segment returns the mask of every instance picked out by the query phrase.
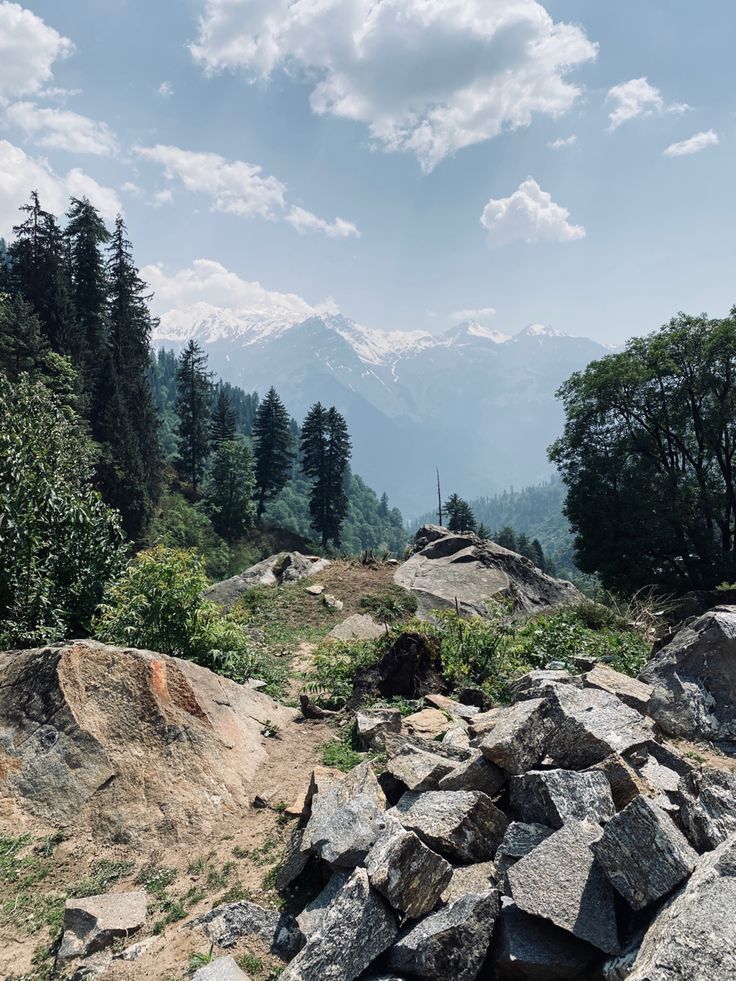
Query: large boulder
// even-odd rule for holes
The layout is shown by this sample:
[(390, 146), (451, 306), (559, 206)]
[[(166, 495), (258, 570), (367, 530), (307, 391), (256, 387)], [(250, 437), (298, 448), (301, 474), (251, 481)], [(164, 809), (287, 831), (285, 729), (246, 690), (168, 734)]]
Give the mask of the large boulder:
[(580, 601), (583, 597), (571, 583), (551, 578), (539, 570), (527, 559), (494, 543), (472, 534), (457, 534), (432, 526), (425, 526), (416, 533), (414, 554), (395, 570), (394, 581), (412, 592), (417, 598), (419, 615), (427, 616), (433, 609), (458, 607), (464, 614), (485, 615), (490, 600), (510, 600), (516, 613), (527, 615)]
[(284, 727), (298, 714), (257, 691), (235, 683), (189, 661), (147, 651), (108, 646), (91, 641), (0, 654), (0, 796), (14, 798), (21, 809), (47, 821), (62, 824), (93, 824), (97, 831), (126, 842), (136, 835), (178, 835), (210, 829), (222, 819), (224, 811), (239, 813), (252, 795), (249, 786), (257, 769), (267, 759), (268, 741), (262, 732), (265, 719)]
[(712, 850), (736, 833), (736, 774), (723, 770), (707, 767), (681, 776), (679, 787), (682, 800), (680, 811), (681, 822), (691, 843), (700, 852)]
[(392, 907), (410, 918), (417, 918), (431, 911), (436, 905), (452, 877), (452, 868), (448, 862), (429, 848), (412, 832), (404, 830), (397, 822), (372, 848), (366, 859), (366, 867), (371, 885), (388, 900)]
[(304, 942), (298, 924), (292, 916), (277, 910), (265, 909), (247, 900), (237, 902), (218, 906), (197, 917), (189, 923), (189, 927), (201, 927), (204, 933), (210, 941), (218, 946), (226, 949), (235, 945), (243, 937), (257, 936), (273, 954), (292, 955), (298, 951)]
[[(479, 743), (479, 747), (484, 756), (498, 766), (513, 774), (520, 774), (539, 763), (547, 753), (547, 747), (554, 729), (554, 722), (550, 715), (550, 701), (545, 699), (531, 699), (519, 702), (504, 710), (491, 710), (486, 716), (495, 715), (492, 727), (486, 730)], [(474, 721), (474, 729), (477, 733), (482, 717), (478, 716)]]
[(602, 823), (613, 817), (615, 810), (609, 782), (605, 774), (598, 772), (582, 772), (552, 769), (550, 770), (530, 771), (525, 774), (512, 777), (510, 784), (510, 804), (517, 816), (524, 822), (541, 824), (558, 830), (569, 820), (589, 820)]
[(681, 630), (645, 667), (639, 678), (653, 688), (648, 711), (666, 734), (679, 737), (731, 741), (736, 740), (736, 605), (715, 608)]
[(508, 897), (504, 897), (497, 929), (492, 948), (493, 961), (498, 981), (567, 981), (588, 976), (587, 971), (597, 952), (590, 946), (550, 923), (522, 912)]
[(387, 813), (395, 818), (408, 829), (413, 831), (431, 848), (454, 861), (467, 864), (487, 861), (492, 857), (505, 832), (508, 823), (505, 816), (483, 792), (438, 791), (422, 793), (405, 793), (394, 808)]
[(439, 640), (417, 632), (407, 631), (400, 634), (390, 646), (379, 664), (374, 667), (360, 669), (355, 676), (352, 695), (348, 703), (349, 708), (356, 709), (365, 702), (377, 698), (389, 698), (397, 696), (412, 700), (423, 698), (427, 694), (444, 690), (446, 683), (443, 676)]
[(256, 586), (289, 585), (316, 574), (330, 565), (329, 560), (315, 556), (307, 555), (294, 551), (275, 554), (251, 566), (242, 573), (208, 587), (203, 594), (205, 598), (217, 603), (226, 609), (231, 609), (245, 591)]
[(125, 938), (137, 932), (145, 923), (147, 907), (147, 895), (143, 890), (123, 893), (107, 894), (67, 900), (64, 907), (63, 934), (58, 956), (61, 961), (85, 957), (109, 946), (116, 940)]

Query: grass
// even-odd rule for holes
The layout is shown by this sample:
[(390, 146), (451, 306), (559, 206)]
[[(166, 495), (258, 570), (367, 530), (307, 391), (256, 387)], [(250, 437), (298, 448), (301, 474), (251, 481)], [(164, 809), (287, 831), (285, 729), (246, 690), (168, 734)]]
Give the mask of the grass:
[(343, 741), (335, 739), (324, 744), (321, 749), (322, 761), (325, 766), (335, 768), (345, 772), (349, 771), (359, 764), (365, 759), (365, 755), (358, 752), (353, 749)]

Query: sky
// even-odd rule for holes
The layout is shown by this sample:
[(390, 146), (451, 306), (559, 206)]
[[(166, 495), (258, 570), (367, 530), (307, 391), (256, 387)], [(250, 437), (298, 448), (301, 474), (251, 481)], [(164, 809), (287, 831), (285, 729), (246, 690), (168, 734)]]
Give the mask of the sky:
[(253, 296), (308, 309), (335, 309), (369, 328), (439, 332), (470, 318), (510, 334), (534, 322), (613, 344), (655, 329), (679, 311), (724, 315), (736, 300), (734, 285), (735, 221), (736, 63), (732, 55), (736, 10), (733, 0), (543, 0), (178, 0), (167, 3), (138, 0), (0, 0), (0, 235), (8, 236), (19, 206), (36, 187), (46, 208), (62, 214), (70, 195), (87, 195), (108, 219), (123, 212), (139, 264), (156, 291), (155, 311), (198, 301), (243, 308)]

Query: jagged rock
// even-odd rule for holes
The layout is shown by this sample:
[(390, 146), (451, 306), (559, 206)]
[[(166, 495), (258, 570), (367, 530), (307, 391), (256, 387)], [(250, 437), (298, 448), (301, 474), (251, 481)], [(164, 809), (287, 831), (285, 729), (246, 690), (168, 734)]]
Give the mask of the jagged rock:
[(492, 730), (508, 713), (508, 706), (497, 706), (481, 712), (468, 721), (468, 726), (470, 734), (477, 740)]
[(342, 870), (333, 873), (326, 885), (313, 901), (308, 904), (305, 908), (296, 918), (297, 925), (304, 937), (308, 938), (319, 928), (326, 913), (337, 896), (348, 882), (352, 872), (347, 870)]
[(467, 686), (456, 691), (455, 696), (458, 702), (469, 707), (477, 707), (480, 713), (486, 711), (492, 707), (492, 701), (489, 695), (481, 688), (472, 686)]
[(147, 651), (114, 647), (87, 640), (50, 647), (0, 654), (0, 741), (4, 762), (0, 775), (0, 795), (15, 798), (23, 809), (52, 824), (92, 825), (97, 834), (127, 842), (137, 835), (194, 835), (221, 822), (225, 813), (239, 814), (252, 797), (252, 782), (258, 768), (267, 758), (269, 741), (261, 733), (265, 718), (285, 728), (297, 713), (278, 705), (270, 697), (217, 675), (193, 662)]
[(343, 610), (344, 606), (344, 602), (331, 594), (325, 592), (322, 595), (322, 599), (325, 606), (332, 610), (339, 612)]
[(605, 691), (617, 697), (624, 703), (642, 713), (646, 713), (652, 690), (651, 686), (615, 670), (604, 664), (598, 663), (584, 675), (584, 686), (591, 688)]
[(439, 641), (419, 633), (406, 631), (400, 634), (389, 648), (377, 667), (359, 669), (355, 676), (353, 690), (348, 706), (354, 709), (373, 697), (389, 698), (398, 696), (412, 700), (419, 699), (432, 692), (440, 692), (445, 689)]
[(398, 779), (411, 791), (417, 791), (436, 790), (442, 778), (454, 771), (457, 765), (456, 761), (451, 760), (444, 756), (434, 753), (426, 752), (407, 742), (403, 742), (395, 751), (390, 753), (386, 766), (389, 773)]
[(317, 930), (311, 934), (303, 948), (281, 974), (281, 981), (353, 981), (378, 957), (393, 944), (398, 932), (394, 916), (384, 899), (370, 886), (366, 869), (357, 868), (326, 910)]
[(681, 822), (690, 841), (699, 852), (711, 851), (736, 833), (736, 774), (722, 770), (708, 767), (682, 777), (679, 786), (683, 800), (680, 810)]
[(293, 831), (286, 848), (285, 854), (277, 874), (276, 884), (278, 891), (284, 891), (299, 877), (308, 864), (310, 856), (308, 850), (303, 847), (304, 833), (304, 827), (296, 826)]
[(433, 708), (428, 708), (407, 716), (403, 720), (403, 725), (410, 734), (432, 740), (443, 735), (450, 728), (452, 721), (443, 712)]
[(476, 715), (480, 712), (480, 707), (475, 705), (468, 705), (456, 700), (437, 693), (433, 693), (424, 697), (425, 704), (432, 708), (435, 708), (461, 719), (469, 719)]
[(525, 774), (512, 777), (510, 783), (510, 802), (512, 809), (521, 820), (528, 823), (536, 823), (559, 829), (569, 820), (589, 820), (601, 823), (614, 816), (615, 810), (609, 782), (602, 772), (580, 772), (557, 769), (540, 771), (530, 771)]
[(660, 650), (641, 672), (639, 679), (653, 687), (648, 712), (667, 734), (680, 737), (714, 740), (736, 740), (736, 606), (715, 608), (679, 631), (668, 645)]
[(393, 709), (363, 709), (356, 714), (356, 733), (361, 746), (365, 749), (382, 749), (385, 744), (385, 737), (387, 733), (397, 734), (401, 732), (402, 722), (400, 711)]
[(613, 892), (590, 847), (603, 834), (599, 825), (585, 821), (571, 821), (543, 841), (508, 870), (507, 875), (511, 896), (519, 909), (550, 922), (609, 954), (617, 953), (619, 948)]
[(650, 790), (649, 795), (665, 810), (674, 814), (679, 813), (680, 799), (679, 788), (680, 776), (677, 772), (662, 764), (653, 756), (648, 756), (644, 764), (638, 768), (639, 776)]
[(608, 781), (616, 810), (621, 810), (639, 794), (653, 796), (653, 790), (632, 766), (622, 757), (618, 754), (611, 754), (591, 768), (591, 772), (598, 772), (603, 773)]
[(634, 910), (640, 910), (668, 894), (691, 873), (697, 862), (697, 855), (666, 813), (649, 799), (639, 796), (607, 824), (600, 839), (592, 843), (591, 849), (612, 884)]
[(323, 584), (314, 584), (307, 586), (305, 591), (309, 594), (314, 596), (318, 596), (325, 592), (325, 588)]
[(389, 758), (399, 752), (402, 747), (409, 745), (418, 750), (440, 756), (456, 763), (464, 762), (478, 754), (476, 749), (465, 747), (459, 747), (447, 744), (440, 740), (430, 740), (402, 732), (400, 735), (386, 734), (386, 751)]
[(194, 975), (192, 981), (250, 981), (250, 976), (243, 971), (238, 965), (233, 957), (229, 956), (216, 958), (209, 963), (198, 969)]
[(462, 897), (443, 909), (427, 917), (401, 934), (389, 955), (389, 964), (394, 969), (412, 976), (440, 981), (475, 981), (486, 957), (499, 907), (498, 892), (492, 890), (480, 895), (472, 894)]
[(457, 766), (439, 781), (439, 789), (449, 791), (480, 791), (493, 798), (501, 789), (507, 781), (507, 776), (504, 771), (478, 753)]
[(609, 693), (591, 688), (581, 690), (570, 686), (560, 686), (553, 697), (555, 707), (551, 713), (556, 720), (548, 748), (548, 755), (557, 766), (570, 769), (583, 769), (601, 761), (613, 753), (622, 754), (634, 747), (646, 744), (654, 735), (653, 723)]
[(549, 715), (549, 703), (543, 699), (531, 699), (514, 704), (498, 717), (492, 729), (483, 736), (479, 743), (479, 748), (485, 757), (508, 772), (514, 774), (523, 773), (540, 762), (546, 754), (547, 746), (552, 733), (552, 721)]
[(736, 856), (736, 836), (732, 836), (714, 851), (702, 857), (685, 887), (661, 909), (646, 933), (628, 981), (719, 981), (736, 977)]
[(226, 949), (235, 945), (241, 937), (257, 936), (268, 948), (271, 952), (283, 955), (292, 955), (303, 945), (303, 938), (296, 920), (288, 914), (275, 910), (263, 908), (247, 900), (218, 906), (198, 916), (189, 922), (188, 927), (201, 927), (207, 938), (218, 946)]
[(467, 727), (461, 723), (456, 723), (451, 726), (441, 739), (441, 744), (463, 748), (470, 748), (470, 736)]
[(471, 865), (454, 867), (452, 871), (452, 878), (441, 895), (441, 899), (444, 904), (448, 904), (465, 895), (486, 893), (497, 885), (495, 862), (489, 861)]
[(328, 636), (334, 639), (345, 641), (358, 640), (372, 640), (382, 636), (386, 629), (372, 619), (369, 615), (356, 613), (350, 616), (340, 624), (336, 625), (330, 632)]
[(588, 976), (587, 972), (598, 953), (591, 946), (552, 924), (523, 912), (507, 897), (503, 897), (501, 911), (492, 949), (494, 967), (498, 981), (569, 981)]
[(547, 576), (518, 554), (471, 534), (456, 534), (445, 531), (430, 540), (426, 527), (419, 529), (415, 537), (415, 553), (395, 571), (394, 581), (414, 594), (417, 598), (419, 616), (427, 616), (436, 608), (459, 608), (463, 614), (486, 614), (489, 600), (510, 599), (517, 613), (528, 614), (580, 601), (583, 596), (570, 584)]
[(400, 825), (388, 831), (373, 847), (366, 858), (366, 867), (371, 885), (388, 900), (392, 907), (411, 918), (417, 918), (431, 911), (436, 905), (452, 877), (452, 868), (449, 863), (429, 848), (412, 832), (404, 830)]
[(496, 853), (494, 861), (498, 872), (502, 873), (507, 871), (515, 862), (529, 853), (553, 833), (553, 829), (544, 825), (533, 823), (526, 823), (514, 821), (510, 823)]
[(572, 675), (566, 670), (559, 670), (537, 669), (523, 675), (512, 683), (509, 687), (509, 692), (513, 701), (517, 701), (541, 698), (546, 698), (554, 693), (559, 685), (573, 685), (581, 688), (581, 678)]
[(388, 813), (408, 829), (413, 831), (431, 848), (460, 863), (469, 863), (483, 862), (491, 858), (506, 829), (507, 819), (485, 794), (478, 792), (461, 792), (437, 791), (420, 794), (407, 792)]
[(147, 904), (147, 897), (144, 891), (127, 892), (92, 896), (67, 900), (64, 907), (63, 934), (57, 958), (62, 961), (86, 957), (111, 945), (116, 939), (129, 937), (140, 929), (145, 923)]
[(298, 552), (283, 552), (271, 556), (248, 568), (242, 573), (208, 587), (203, 594), (205, 598), (217, 603), (227, 610), (231, 609), (245, 591), (255, 586), (289, 585), (323, 570), (331, 563), (326, 559), (304, 555)]
[(303, 835), (302, 848), (312, 851), (333, 867), (352, 867), (362, 862), (373, 844), (386, 828), (385, 797), (369, 764), (365, 761), (341, 779), (321, 780), (311, 801), (311, 814)]

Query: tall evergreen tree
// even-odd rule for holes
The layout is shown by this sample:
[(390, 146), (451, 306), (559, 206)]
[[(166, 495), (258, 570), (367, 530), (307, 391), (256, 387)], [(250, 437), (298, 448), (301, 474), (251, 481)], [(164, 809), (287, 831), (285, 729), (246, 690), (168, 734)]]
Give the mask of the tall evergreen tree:
[(241, 436), (218, 442), (214, 449), (212, 465), (207, 484), (207, 502), (215, 530), (227, 540), (231, 542), (253, 526), (255, 509), (253, 502), (254, 483), (253, 457), (249, 447)]
[(450, 531), (462, 533), (474, 531), (476, 527), (476, 521), (472, 510), (468, 502), (456, 494), (452, 494), (443, 507), (448, 518), (447, 525)]
[(210, 440), (214, 449), (220, 444), (234, 439), (236, 434), (236, 415), (230, 399), (221, 383), (218, 387), (210, 424)]
[(207, 356), (195, 340), (190, 340), (179, 356), (177, 371), (177, 392), (176, 409), (179, 420), (178, 429), (179, 447), (178, 469), (191, 485), (193, 493), (197, 494), (203, 478), (210, 448), (209, 439), (209, 428), (212, 385), (211, 376), (207, 369)]
[(531, 545), (532, 560), (537, 567), (542, 571), (546, 571), (546, 563), (543, 549), (539, 540), (536, 538), (532, 540)]
[(383, 492), (380, 499), (378, 514), (383, 519), (387, 518), (389, 514), (389, 499), (387, 493)]
[(517, 544), (515, 532), (510, 526), (506, 526), (497, 531), (494, 539), (497, 544), (509, 550), (513, 551), (517, 551)]
[(30, 305), (20, 293), (11, 297), (0, 294), (0, 371), (4, 371), (10, 379), (17, 379), (22, 372), (34, 374), (41, 364), (47, 347), (39, 319)]
[(277, 496), (286, 484), (291, 474), (293, 453), (290, 416), (275, 390), (272, 386), (258, 408), (253, 428), (256, 464), (257, 508), (257, 518), (261, 520), (267, 502)]
[(318, 402), (310, 410), (303, 425), (301, 438), (302, 468), (306, 476), (312, 479), (313, 483), (310, 495), (310, 513), (313, 526), (321, 536), (322, 545), (326, 548), (330, 540), (339, 547), (341, 525), (347, 514), (348, 502), (345, 484), (351, 450), (351, 445), (346, 421), (333, 406), (328, 411)]

